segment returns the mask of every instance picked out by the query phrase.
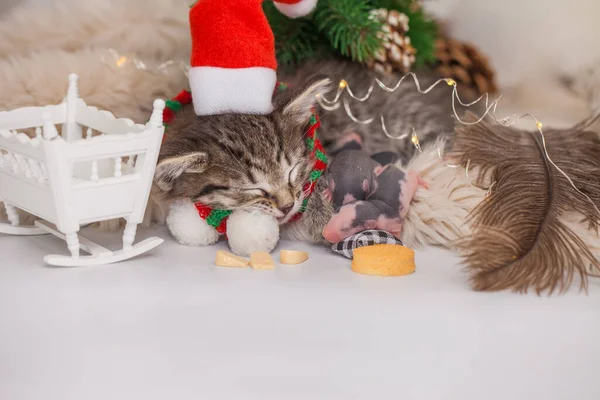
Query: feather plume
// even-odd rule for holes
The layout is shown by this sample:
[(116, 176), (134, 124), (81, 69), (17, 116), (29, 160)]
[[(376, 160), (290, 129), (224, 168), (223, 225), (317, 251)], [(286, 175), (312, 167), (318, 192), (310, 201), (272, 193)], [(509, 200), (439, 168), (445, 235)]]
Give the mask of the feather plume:
[[(586, 243), (588, 238), (580, 236), (581, 227), (575, 230), (572, 218), (567, 223), (562, 216), (566, 213), (581, 215), (581, 223), (596, 233), (600, 217), (597, 210), (584, 195), (578, 193), (557, 167), (569, 176), (576, 187), (588, 196), (595, 205), (600, 204), (600, 138), (593, 132), (578, 130), (556, 130), (545, 132), (546, 146), (539, 132), (528, 132), (485, 122), (474, 125), (457, 127), (450, 157), (462, 165), (478, 168), (474, 178), (477, 185), (492, 186), (489, 196), (470, 215), (472, 233), (459, 244), (474, 289), (487, 291), (510, 289), (521, 292), (533, 289), (538, 293), (567, 290), (577, 275), (580, 279), (581, 289), (587, 289), (588, 273), (600, 270), (600, 262)], [(546, 150), (553, 163), (546, 157)]]

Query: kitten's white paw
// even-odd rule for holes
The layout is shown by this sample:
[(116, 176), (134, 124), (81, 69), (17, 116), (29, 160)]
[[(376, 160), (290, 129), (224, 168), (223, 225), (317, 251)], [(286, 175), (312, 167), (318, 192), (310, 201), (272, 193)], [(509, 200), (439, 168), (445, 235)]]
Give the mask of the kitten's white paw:
[(208, 246), (216, 243), (219, 239), (219, 235), (215, 228), (207, 224), (205, 220), (199, 216), (197, 209), (190, 200), (179, 200), (171, 203), (169, 214), (167, 218), (167, 225), (172, 235), (180, 244), (190, 246)]
[(227, 222), (227, 236), (231, 250), (236, 254), (242, 256), (249, 256), (252, 252), (259, 251), (265, 251), (270, 252), (274, 249), (278, 242), (280, 233), (278, 221), (273, 217), (260, 212), (235, 211), (229, 218)]

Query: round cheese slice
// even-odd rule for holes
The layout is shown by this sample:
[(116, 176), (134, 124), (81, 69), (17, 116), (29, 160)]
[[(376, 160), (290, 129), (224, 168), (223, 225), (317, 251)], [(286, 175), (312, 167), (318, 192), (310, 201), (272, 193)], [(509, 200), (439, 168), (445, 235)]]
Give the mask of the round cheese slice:
[(414, 257), (415, 253), (412, 249), (399, 245), (385, 244), (362, 247), (354, 250), (352, 266), (352, 270), (357, 273), (369, 275), (384, 276), (402, 276), (414, 273), (416, 268)]

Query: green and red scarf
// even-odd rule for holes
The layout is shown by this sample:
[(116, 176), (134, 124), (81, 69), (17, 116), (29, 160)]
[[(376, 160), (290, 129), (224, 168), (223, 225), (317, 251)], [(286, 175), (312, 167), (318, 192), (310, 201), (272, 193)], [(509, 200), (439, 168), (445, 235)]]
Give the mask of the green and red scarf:
[[(300, 219), (306, 209), (309, 198), (315, 190), (318, 181), (325, 172), (327, 165), (327, 157), (320, 141), (317, 136), (317, 131), (320, 126), (320, 121), (314, 110), (310, 122), (310, 127), (306, 139), (306, 143), (310, 151), (310, 157), (314, 164), (309, 178), (304, 187), (304, 191), (309, 194), (304, 200), (299, 212), (291, 218), (290, 222)], [(201, 218), (205, 219), (208, 224), (214, 227), (220, 234), (225, 234), (227, 221), (232, 212), (231, 210), (221, 210), (213, 209), (200, 203), (194, 203)], [(185, 90), (172, 99), (166, 102), (166, 107), (163, 113), (163, 120), (165, 128), (175, 119), (176, 115), (184, 106), (192, 103), (192, 96), (190, 91)], [(278, 90), (282, 91), (288, 88), (284, 83), (278, 83)]]

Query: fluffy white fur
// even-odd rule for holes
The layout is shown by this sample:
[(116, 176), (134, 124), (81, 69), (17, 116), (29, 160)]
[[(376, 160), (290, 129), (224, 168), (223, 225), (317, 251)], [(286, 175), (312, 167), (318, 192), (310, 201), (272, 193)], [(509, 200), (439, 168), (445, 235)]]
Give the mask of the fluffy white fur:
[(72, 52), (87, 48), (113, 48), (123, 53), (135, 54), (141, 58), (164, 61), (172, 59), (189, 59), (190, 46), (189, 24), (188, 20), (189, 0), (62, 0), (43, 5), (29, 4), (14, 8), (0, 17), (0, 58), (27, 54), (48, 49), (61, 49)]
[(455, 241), (471, 232), (467, 222), (467, 218), (471, 210), (485, 198), (485, 192), (473, 185), (466, 175), (464, 169), (447, 167), (439, 158), (435, 147), (426, 148), (412, 160), (404, 169), (415, 170), (429, 185), (429, 189), (419, 188), (413, 200), (403, 225), (402, 240), (408, 247), (417, 248), (430, 244), (452, 248)]
[(227, 222), (227, 236), (231, 250), (236, 254), (243, 256), (249, 256), (252, 252), (259, 251), (265, 251), (270, 253), (276, 246), (279, 240), (280, 234), (280, 230), (277, 220), (273, 217), (263, 213), (257, 212), (235, 211), (229, 218)]
[(190, 246), (208, 246), (216, 243), (219, 239), (219, 234), (212, 226), (208, 225), (204, 219), (200, 218), (197, 209), (191, 201), (187, 200), (174, 201), (170, 206), (170, 210), (167, 219), (167, 225), (172, 235), (180, 244)]
[(0, 61), (0, 110), (8, 110), (28, 106), (38, 106), (60, 103), (66, 94), (69, 73), (73, 72), (79, 75), (80, 96), (90, 105), (113, 112), (117, 117), (127, 117), (139, 123), (146, 123), (151, 113), (154, 98), (168, 99), (188, 85), (183, 70), (174, 70), (168, 74), (155, 74), (139, 70), (129, 63), (120, 68), (101, 60), (110, 58), (109, 52), (99, 49), (86, 49), (75, 52), (53, 49), (34, 53), (24, 56), (14, 56)]

